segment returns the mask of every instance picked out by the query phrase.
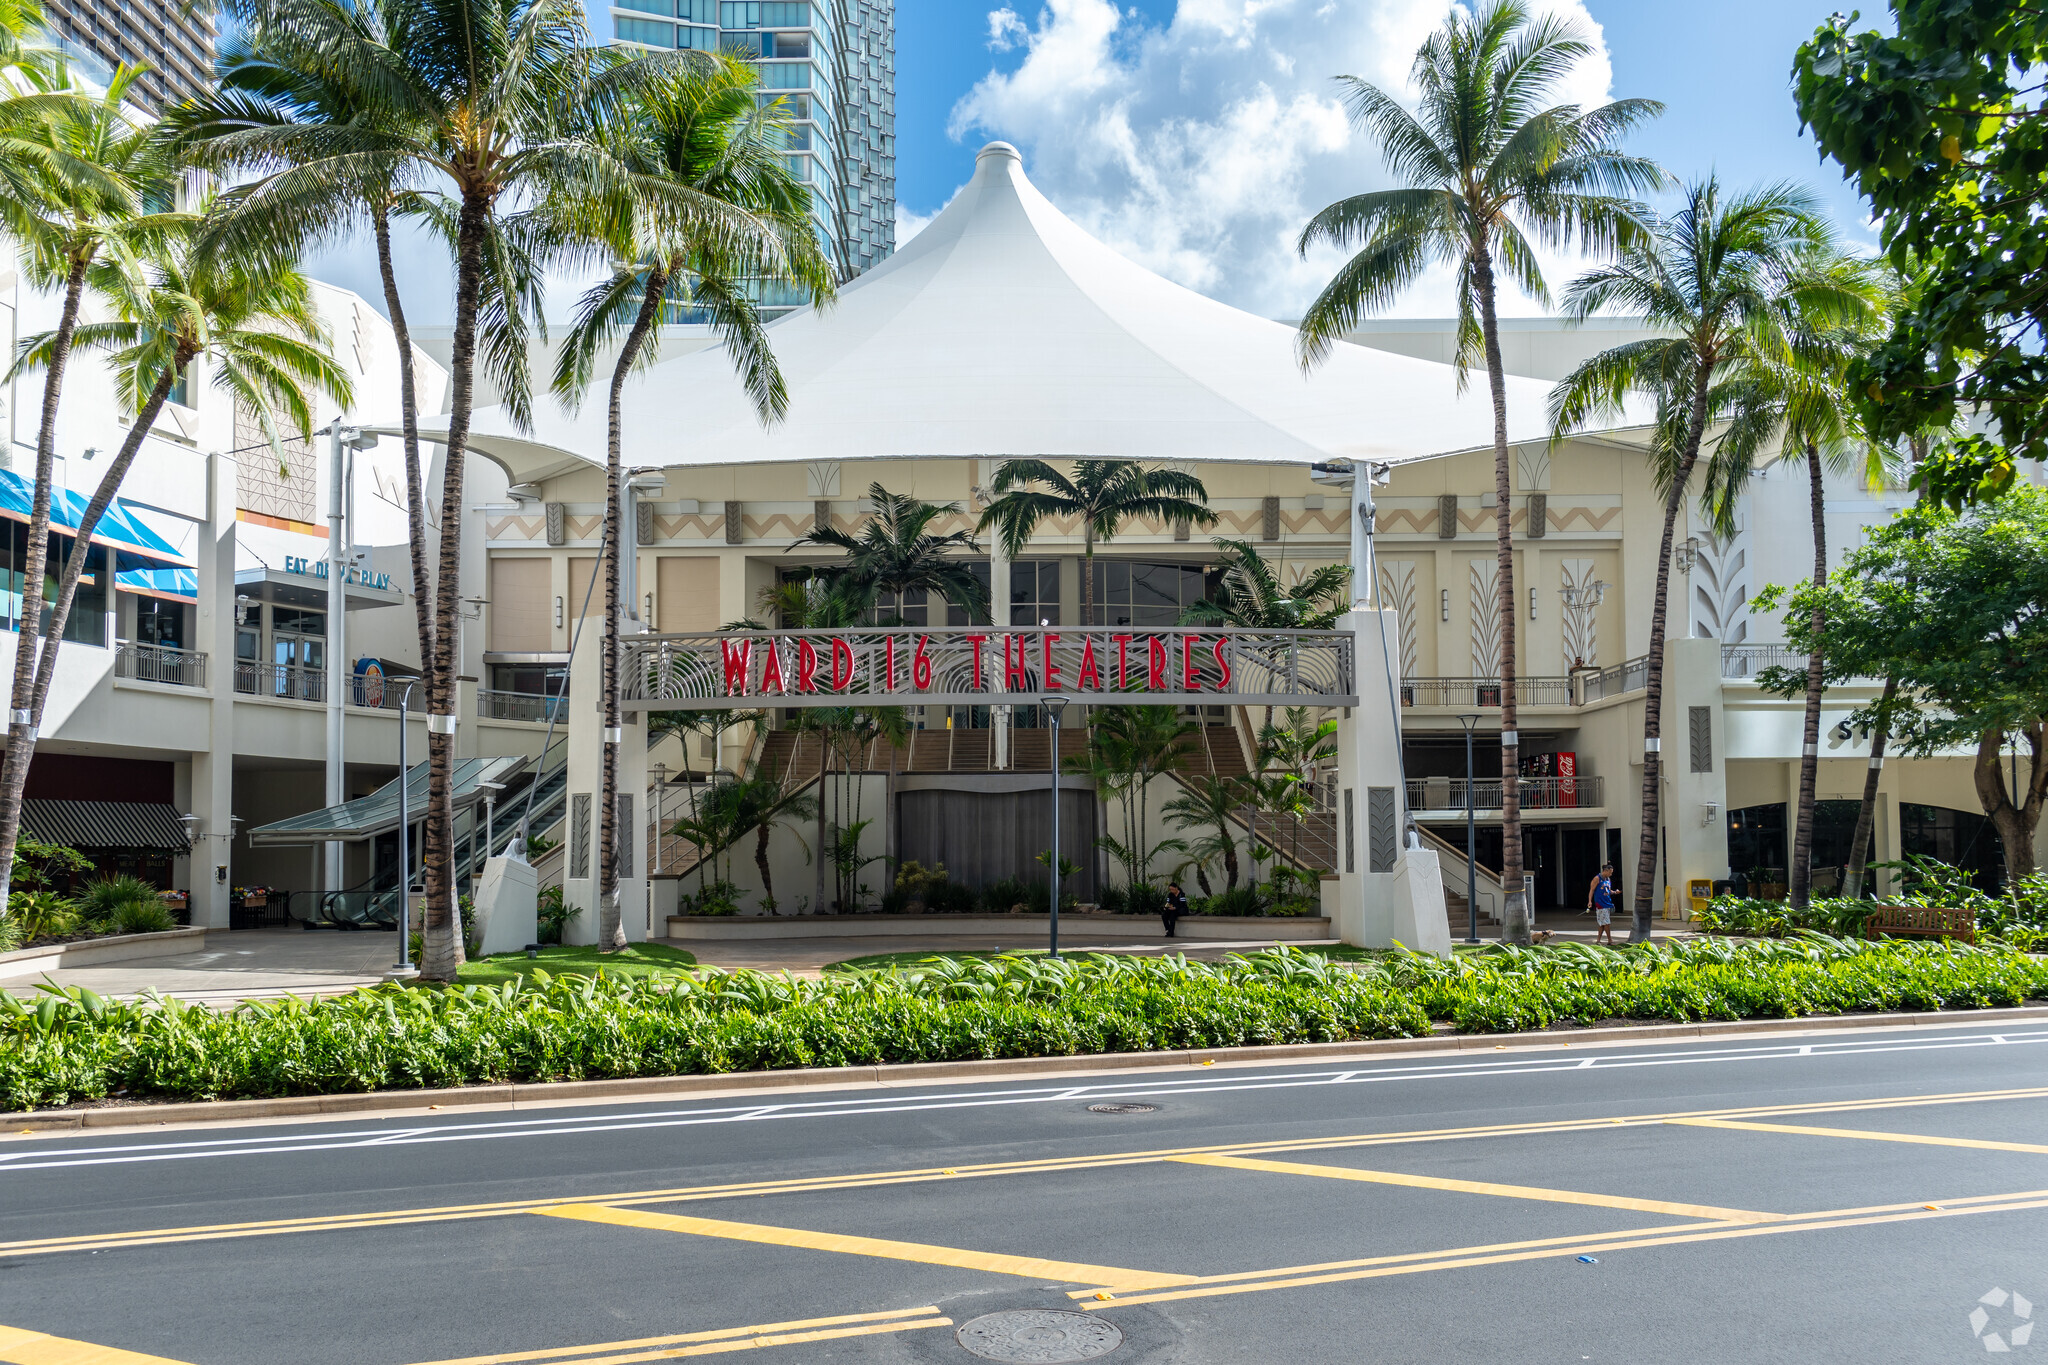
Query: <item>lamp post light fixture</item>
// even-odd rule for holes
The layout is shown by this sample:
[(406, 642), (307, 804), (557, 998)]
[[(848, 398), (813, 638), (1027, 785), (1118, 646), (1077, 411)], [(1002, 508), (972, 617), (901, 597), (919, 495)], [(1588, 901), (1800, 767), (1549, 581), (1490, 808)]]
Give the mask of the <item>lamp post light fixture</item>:
[(1473, 785), (1474, 779), (1474, 730), (1481, 717), (1473, 713), (1465, 713), (1458, 716), (1465, 734), (1466, 768), (1465, 800), (1467, 819), (1467, 867), (1468, 935), (1465, 942), (1476, 945), (1480, 942), (1476, 895), (1476, 822)]
[[(1585, 619), (1603, 603), (1608, 584), (1603, 580), (1595, 580), (1589, 584), (1579, 585), (1568, 584), (1558, 589), (1566, 612), (1568, 637), (1583, 640)], [(1575, 668), (1581, 661), (1575, 654), (1574, 659)]]
[(1049, 927), (1049, 957), (1059, 957), (1058, 929), (1061, 888), (1059, 754), (1060, 725), (1064, 710), (1071, 702), (1064, 694), (1043, 696), (1040, 703), (1050, 720), (1050, 757), (1052, 801), (1051, 824)]
[(494, 845), (494, 804), (498, 793), (506, 789), (507, 784), (493, 781), (480, 780), (477, 785), (485, 791), (486, 823), (485, 848), (486, 860), (497, 854)]
[(407, 750), (408, 709), (413, 688), (419, 685), (420, 678), (405, 679), (399, 698), (398, 754), (400, 771), (398, 782), (400, 817), (398, 827), (399, 915), (398, 931), (401, 953), (397, 971), (408, 974), (416, 969), (409, 959), (409, 920), (411, 885), (409, 858), (409, 809), (408, 790), (409, 772)]

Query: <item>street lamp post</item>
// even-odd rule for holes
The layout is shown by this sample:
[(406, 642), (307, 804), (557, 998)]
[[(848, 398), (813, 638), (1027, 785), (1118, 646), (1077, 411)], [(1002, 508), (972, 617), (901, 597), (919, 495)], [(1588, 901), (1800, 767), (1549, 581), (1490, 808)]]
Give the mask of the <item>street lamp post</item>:
[(1473, 784), (1474, 780), (1474, 730), (1481, 716), (1468, 713), (1458, 716), (1465, 733), (1466, 765), (1465, 799), (1467, 818), (1467, 865), (1468, 936), (1465, 941), (1469, 944), (1480, 943), (1476, 896), (1476, 825)]
[(399, 873), (399, 938), (401, 953), (398, 970), (405, 973), (414, 970), (409, 955), (410, 868), (409, 863), (409, 822), (407, 732), (409, 702), (412, 691), (420, 679), (407, 679), (400, 693), (399, 707), (400, 725), (398, 741), (399, 779), (398, 869)]
[(1061, 888), (1059, 754), (1060, 723), (1064, 709), (1070, 704), (1070, 699), (1062, 694), (1042, 697), (1041, 703), (1050, 719), (1050, 756), (1052, 803), (1051, 824), (1049, 931), (1049, 955), (1055, 959), (1059, 954), (1058, 931)]

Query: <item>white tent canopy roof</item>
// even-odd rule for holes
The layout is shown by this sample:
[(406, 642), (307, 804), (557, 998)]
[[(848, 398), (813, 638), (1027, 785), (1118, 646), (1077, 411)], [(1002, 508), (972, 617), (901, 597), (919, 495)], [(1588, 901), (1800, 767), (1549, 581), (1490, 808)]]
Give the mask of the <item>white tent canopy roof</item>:
[[(1087, 234), (1029, 184), (1015, 148), (999, 141), (980, 150), (974, 177), (936, 219), (894, 256), (848, 285), (831, 307), (798, 310), (769, 330), (791, 397), (786, 421), (763, 428), (720, 346), (660, 363), (628, 380), (621, 446), (627, 466), (691, 466), (918, 457), (1084, 457), (1305, 464), (1334, 459), (1403, 462), (1491, 446), (1494, 419), (1483, 375), (1460, 394), (1452, 367), (1343, 343), (1306, 377), (1297, 365), (1293, 328), (1231, 308), (1145, 270)], [(545, 477), (604, 456), (607, 420), (600, 386), (574, 417), (543, 398), (532, 434), (516, 433), (500, 408), (475, 413), (472, 447), (505, 466), (514, 481)], [(1545, 440), (1548, 384), (1510, 377), (1507, 398), (1510, 443)]]

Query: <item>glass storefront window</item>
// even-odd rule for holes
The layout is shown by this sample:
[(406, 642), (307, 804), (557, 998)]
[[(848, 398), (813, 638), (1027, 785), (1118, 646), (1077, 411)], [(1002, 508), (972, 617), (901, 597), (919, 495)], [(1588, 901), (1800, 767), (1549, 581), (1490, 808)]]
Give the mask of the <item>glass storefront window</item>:
[(1012, 563), (1010, 571), (1010, 624), (1017, 626), (1060, 625), (1060, 563), (1056, 560), (1019, 560)]

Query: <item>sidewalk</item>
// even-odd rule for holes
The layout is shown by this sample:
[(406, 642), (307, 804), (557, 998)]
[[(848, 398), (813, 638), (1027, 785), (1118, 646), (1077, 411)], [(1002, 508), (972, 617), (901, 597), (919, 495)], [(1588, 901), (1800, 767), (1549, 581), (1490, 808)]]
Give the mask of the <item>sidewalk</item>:
[(296, 929), (209, 931), (201, 951), (127, 963), (55, 971), (44, 978), (19, 978), (6, 983), (16, 994), (33, 994), (36, 984), (46, 979), (65, 986), (81, 986), (107, 997), (132, 998), (149, 989), (193, 1003), (222, 1004), (242, 999), (337, 994), (382, 981), (384, 972), (396, 963), (399, 947), (395, 932), (311, 932)]

